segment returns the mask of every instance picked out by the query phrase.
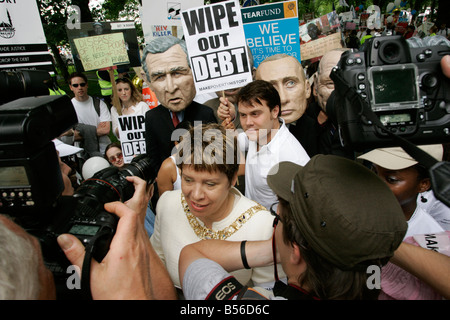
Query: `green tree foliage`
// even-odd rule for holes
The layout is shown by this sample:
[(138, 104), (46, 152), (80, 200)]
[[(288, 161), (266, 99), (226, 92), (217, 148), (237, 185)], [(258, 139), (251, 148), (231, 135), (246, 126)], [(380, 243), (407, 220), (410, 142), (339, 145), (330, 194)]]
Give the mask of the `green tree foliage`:
[(48, 45), (55, 59), (58, 68), (63, 78), (67, 78), (68, 73), (66, 65), (60, 55), (58, 46), (68, 46), (68, 39), (66, 29), (67, 22), (74, 11), (70, 6), (77, 6), (80, 11), (80, 22), (103, 21), (130, 20), (135, 21), (138, 34), (142, 34), (142, 27), (139, 18), (139, 13), (138, 8), (139, 0), (107, 0), (100, 6), (90, 8), (89, 4), (90, 0), (36, 0), (40, 11), (42, 24)]
[[(65, 79), (67, 72), (67, 68), (59, 54), (58, 46), (68, 45), (68, 40), (66, 30), (67, 21), (73, 11), (70, 8), (71, 4), (79, 7), (81, 13), (80, 22), (102, 21), (133, 20), (135, 23), (139, 40), (142, 44), (143, 39), (142, 24), (139, 16), (139, 12), (138, 8), (141, 2), (140, 0), (105, 0), (101, 5), (89, 7), (89, 0), (37, 0), (45, 35), (49, 46), (55, 58), (58, 67)], [(338, 13), (348, 11), (350, 7), (343, 7), (339, 5), (339, 0), (298, 0), (298, 8), (300, 20), (305, 13), (314, 13), (315, 18), (332, 11), (333, 5)], [(408, 0), (405, 8), (410, 8), (415, 10), (419, 13), (424, 11), (428, 6), (435, 9), (440, 8), (445, 10), (438, 10), (438, 21), (450, 19), (446, 13), (450, 7), (450, 1), (446, 0)], [(373, 4), (379, 6), (382, 13), (385, 13), (386, 7), (390, 2), (394, 2), (394, 0), (345, 0), (349, 6), (359, 7), (362, 4), (365, 8)], [(260, 0), (260, 4), (284, 1), (282, 0)], [(212, 0), (204, 0), (207, 5)], [(450, 25), (450, 21), (447, 21), (447, 25)]]

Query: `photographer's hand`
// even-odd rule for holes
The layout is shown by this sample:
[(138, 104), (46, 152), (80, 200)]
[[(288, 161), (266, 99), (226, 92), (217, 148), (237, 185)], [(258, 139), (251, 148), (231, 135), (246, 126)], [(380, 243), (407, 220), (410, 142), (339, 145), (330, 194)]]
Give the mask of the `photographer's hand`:
[(443, 72), (446, 77), (450, 78), (450, 55), (445, 55), (441, 60), (441, 67)]
[(153, 194), (154, 188), (154, 184), (148, 185), (146, 181), (136, 176), (126, 176), (127, 181), (132, 182), (135, 188), (135, 192), (132, 198), (125, 202), (128, 207), (134, 210), (140, 215), (143, 224), (145, 219), (148, 204)]
[[(139, 213), (120, 202), (105, 203), (105, 210), (115, 214), (120, 218), (116, 232), (110, 246), (110, 250), (101, 263), (92, 260), (91, 269), (91, 292), (93, 299), (176, 299), (176, 293), (167, 271), (151, 245)], [(85, 251), (83, 244), (74, 236), (69, 234), (64, 234), (58, 237), (58, 243), (71, 263), (82, 268)]]

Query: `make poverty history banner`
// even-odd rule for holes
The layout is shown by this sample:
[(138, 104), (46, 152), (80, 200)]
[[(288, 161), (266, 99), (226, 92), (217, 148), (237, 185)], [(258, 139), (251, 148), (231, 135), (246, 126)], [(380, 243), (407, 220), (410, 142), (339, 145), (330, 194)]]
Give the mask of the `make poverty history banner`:
[(235, 0), (190, 9), (182, 12), (183, 29), (196, 88), (198, 94), (214, 92), (243, 86), (252, 81), (252, 77), (245, 38), (239, 1)]

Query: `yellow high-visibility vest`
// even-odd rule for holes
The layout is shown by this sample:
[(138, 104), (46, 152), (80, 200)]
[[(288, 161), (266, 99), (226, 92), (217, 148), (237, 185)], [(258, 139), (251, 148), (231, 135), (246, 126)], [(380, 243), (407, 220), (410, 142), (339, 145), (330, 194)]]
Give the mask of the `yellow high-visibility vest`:
[[(99, 75), (98, 70), (96, 73), (98, 78), (99, 84), (99, 85), (101, 89), (102, 96), (111, 96), (112, 94), (112, 85), (110, 81), (103, 80)], [(114, 77), (116, 81), (118, 78), (118, 73), (116, 69), (114, 69)]]

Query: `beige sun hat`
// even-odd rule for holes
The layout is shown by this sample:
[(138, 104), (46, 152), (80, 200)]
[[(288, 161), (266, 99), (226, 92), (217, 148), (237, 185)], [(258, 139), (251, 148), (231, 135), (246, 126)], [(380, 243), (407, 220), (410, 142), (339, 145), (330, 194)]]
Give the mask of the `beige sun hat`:
[[(413, 166), (419, 162), (414, 159), (406, 152), (400, 147), (392, 147), (390, 148), (381, 148), (375, 149), (360, 156), (357, 158), (367, 160), (375, 164), (387, 169), (392, 170), (399, 170), (407, 168)], [(421, 149), (426, 152), (437, 160), (441, 162), (443, 155), (443, 146), (440, 144), (435, 144), (431, 145), (425, 145), (417, 146)]]

